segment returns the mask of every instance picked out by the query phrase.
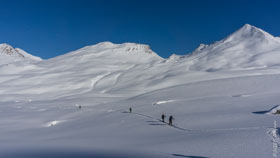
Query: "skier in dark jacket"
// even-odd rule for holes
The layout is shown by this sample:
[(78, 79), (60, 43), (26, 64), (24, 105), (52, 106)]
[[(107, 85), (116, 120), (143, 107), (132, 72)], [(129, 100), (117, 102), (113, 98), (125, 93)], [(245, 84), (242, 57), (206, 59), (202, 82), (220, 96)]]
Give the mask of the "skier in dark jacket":
[(165, 122), (165, 117), (167, 117), (163, 114), (161, 115), (162, 121), (163, 122)]
[(174, 119), (173, 116), (170, 116), (169, 119), (169, 125), (173, 126), (172, 125), (174, 124), (172, 123)]
[(129, 108), (129, 112), (131, 113), (132, 112), (132, 108)]

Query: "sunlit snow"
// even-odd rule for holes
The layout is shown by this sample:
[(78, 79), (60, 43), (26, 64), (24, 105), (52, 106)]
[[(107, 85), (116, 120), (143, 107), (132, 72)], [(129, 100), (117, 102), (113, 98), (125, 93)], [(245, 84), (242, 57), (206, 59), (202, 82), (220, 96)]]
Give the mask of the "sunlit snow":
[[(279, 109), (280, 99), (280, 43), (279, 39), (256, 27), (247, 24), (223, 40), (208, 45), (202, 44), (193, 52), (185, 56), (172, 55), (169, 59), (164, 59), (159, 56), (147, 45), (131, 43), (116, 44), (105, 42), (85, 47), (51, 59), (43, 60), (13, 48), (5, 44), (0, 45), (1, 54), (0, 65), (0, 151), (1, 157), (39, 157), (43, 155), (50, 157), (125, 157), (150, 158), (167, 157), (174, 158), (178, 157), (201, 158), (259, 158), (278, 157), (278, 130), (280, 118), (276, 113)], [(173, 126), (168, 125), (168, 119), (171, 114), (174, 118)], [(162, 114), (166, 114), (165, 123), (161, 119)]]

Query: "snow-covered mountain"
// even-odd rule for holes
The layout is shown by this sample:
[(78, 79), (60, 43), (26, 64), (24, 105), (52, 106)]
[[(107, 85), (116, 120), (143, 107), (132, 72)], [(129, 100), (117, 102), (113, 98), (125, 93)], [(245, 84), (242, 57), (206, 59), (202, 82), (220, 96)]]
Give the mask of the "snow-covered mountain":
[[(279, 65), (278, 57), (280, 54), (280, 43), (278, 39), (262, 30), (247, 24), (238, 30), (224, 39), (209, 45), (201, 44), (195, 51), (190, 54), (182, 56), (174, 54), (167, 59), (164, 59), (159, 56), (147, 45), (132, 43), (114, 44), (110, 42), (104, 42), (82, 48), (57, 57), (32, 64), (11, 64), (8, 66), (0, 67), (0, 74), (10, 74), (14, 79), (16, 75), (20, 80), (13, 79), (8, 82), (5, 79), (0, 85), (4, 85), (10, 88), (0, 90), (0, 98), (2, 94), (22, 94), (36, 96), (37, 99), (48, 97), (59, 97), (77, 94), (92, 93), (101, 96), (110, 95), (131, 96), (159, 89), (182, 84), (220, 78), (248, 75), (253, 75), (261, 73), (274, 73)], [(8, 47), (14, 56), (20, 59), (24, 57), (37, 60), (34, 57)], [(227, 73), (226, 75), (218, 76), (213, 73), (207, 75), (207, 78), (202, 78), (203, 74), (220, 70), (227, 71), (239, 71), (239, 73)], [(25, 85), (30, 85), (27, 92)], [(245, 70), (253, 70), (249, 73)], [(188, 77), (191, 73), (193, 77)], [(268, 69), (273, 71), (264, 71)]]
[[(1, 45), (1, 61), (9, 61), (8, 64), (0, 65), (0, 157), (10, 158), (37, 157), (55, 158), (62, 157), (99, 157), (103, 158), (122, 157), (140, 158), (213, 157), (217, 158), (234, 157), (246, 158), (269, 157), (277, 153), (277, 149), (280, 144), (272, 144), (271, 139), (274, 141), (280, 138), (270, 136), (273, 131), (272, 124), (274, 120), (280, 123), (280, 118), (272, 114), (279, 109), (279, 86), (280, 82), (279, 38), (271, 35), (262, 30), (247, 24), (223, 40), (207, 45), (201, 44), (192, 54), (182, 55), (173, 55), (167, 59), (160, 58), (148, 45), (130, 43), (116, 44), (105, 42), (85, 47), (51, 59), (39, 61), (40, 59), (28, 54), (21, 50)], [(167, 116), (174, 116), (175, 126), (170, 126), (159, 119), (163, 113)], [(128, 108), (132, 108), (132, 113), (128, 112)]]
[[(75, 64), (87, 64), (89, 61), (102, 64), (112, 64), (116, 65), (126, 63), (132, 64), (147, 63), (151, 64), (157, 62), (164, 63), (170, 61), (180, 61), (180, 63), (185, 64), (187, 70), (204, 71), (233, 70), (240, 69), (251, 69), (278, 66), (280, 63), (277, 59), (280, 57), (280, 42), (279, 37), (275, 37), (264, 31), (254, 26), (246, 24), (244, 26), (226, 38), (208, 45), (202, 44), (190, 54), (184, 55), (178, 55), (174, 54), (167, 59), (163, 59), (153, 51), (152, 51), (148, 45), (132, 43), (114, 44), (110, 42), (102, 42), (95, 45), (85, 47), (75, 51), (48, 60), (51, 61), (56, 61), (62, 63), (73, 63), (73, 61), (78, 62)], [(0, 61), (2, 64), (24, 60), (32, 60), (39, 61), (43, 59), (31, 55), (18, 48), (14, 49), (9, 44), (0, 44), (0, 54), (6, 57)]]
[(41, 61), (42, 59), (40, 58), (29, 54), (23, 50), (19, 48), (14, 48), (11, 46), (5, 43), (1, 44), (0, 45), (0, 65), (12, 63), (22, 61)]
[(109, 64), (108, 65), (115, 63), (121, 63), (119, 64), (126, 63), (136, 64), (143, 63), (151, 63), (157, 61), (164, 60), (154, 52), (152, 51), (148, 45), (132, 43), (114, 44), (110, 42), (102, 42), (95, 45), (87, 46), (72, 52), (50, 59), (52, 61), (66, 62), (74, 60), (79, 63), (96, 62), (106, 62), (104, 63), (99, 63), (103, 65)]
[[(156, 70), (155, 65), (159, 64), (163, 59), (150, 49), (152, 48), (147, 45), (132, 43), (114, 44), (110, 42), (104, 42), (94, 45), (85, 47), (57, 57), (39, 62), (26, 64), (24, 63), (19, 64), (15, 63), (0, 67), (0, 74), (10, 74), (12, 78), (17, 78), (21, 80), (13, 79), (6, 83), (6, 79), (0, 84), (11, 87), (7, 89), (3, 89), (2, 94), (11, 94), (13, 93), (29, 95), (39, 95), (44, 98), (47, 96), (54, 97), (64, 96), (89, 92), (93, 92), (99, 95), (108, 95), (104, 92), (107, 92), (118, 87), (133, 87), (136, 85), (143, 83), (140, 81), (155, 79), (158, 77), (154, 76), (162, 70)], [(27, 91), (25, 85), (30, 85)], [(155, 71), (152, 76), (150, 75), (151, 71)], [(131, 94), (135, 93), (137, 91), (133, 90)], [(10, 78), (7, 75), (6, 78)]]
[(251, 25), (247, 24), (235, 32), (224, 39), (220, 41), (208, 45), (202, 44), (193, 52), (185, 58), (185, 62), (189, 62), (188, 67), (190, 70), (207, 71), (229, 70), (236, 69), (250, 69), (267, 67), (278, 66), (280, 65), (279, 59), (280, 55), (280, 43), (279, 38), (275, 37), (264, 31)]

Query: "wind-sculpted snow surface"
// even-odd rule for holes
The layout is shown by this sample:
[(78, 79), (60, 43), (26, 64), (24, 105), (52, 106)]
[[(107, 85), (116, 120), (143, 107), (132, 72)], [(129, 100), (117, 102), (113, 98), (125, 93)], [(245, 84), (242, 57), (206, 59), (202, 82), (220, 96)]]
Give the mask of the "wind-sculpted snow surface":
[[(61, 56), (46, 60), (19, 60), (20, 55), (16, 54), (2, 56), (13, 60), (7, 64), (0, 65), (0, 157), (55, 157), (104, 157), (156, 158), (160, 157), (219, 158), (253, 158), (260, 157), (265, 158), (277, 155), (278, 145), (271, 142), (271, 129), (278, 129), (277, 124), (272, 128), (274, 120), (280, 123), (280, 117), (271, 114), (278, 110), (280, 90), (278, 85), (280, 85), (279, 48), (279, 39), (253, 26), (246, 25), (225, 39), (209, 45), (201, 45), (192, 54), (183, 56), (174, 55), (167, 59), (161, 58), (146, 45), (132, 43), (116, 44), (105, 42), (85, 47)], [(168, 125), (169, 115), (174, 117), (173, 127)], [(162, 114), (166, 115), (165, 122), (160, 119)], [(21, 53), (24, 57), (28, 55)], [(275, 130), (272, 136), (275, 137)]]
[[(1, 141), (0, 145), (1, 149), (12, 149), (17, 151), (26, 147), (25, 154), (36, 154), (51, 151), (51, 147), (59, 151), (66, 151), (74, 148), (73, 152), (83, 150), (91, 151), (102, 150), (108, 153), (112, 150), (125, 151), (130, 154), (139, 152), (156, 154), (168, 157), (175, 157), (179, 155), (207, 157), (272, 157), (273, 150), (270, 138), (266, 133), (272, 126), (274, 120), (280, 121), (278, 116), (272, 115), (256, 115), (251, 112), (269, 109), (273, 105), (277, 105), (279, 101), (280, 90), (276, 85), (280, 84), (279, 75), (260, 75), (256, 76), (221, 79), (185, 84), (162, 89), (129, 98), (112, 95), (98, 96), (94, 94), (76, 95), (65, 98), (59, 98), (54, 100), (24, 101), (14, 102), (16, 101), (1, 102), (0, 111)], [(174, 115), (174, 128), (161, 122), (160, 117), (163, 112), (167, 116)], [(231, 97), (236, 94), (250, 94), (250, 97)], [(156, 107), (151, 104), (165, 101)], [(130, 106), (132, 109), (132, 113), (127, 112)], [(81, 105), (81, 109), (77, 108), (76, 104)], [(172, 102), (165, 102), (171, 100), (177, 100)], [(17, 98), (16, 94), (12, 97)]]

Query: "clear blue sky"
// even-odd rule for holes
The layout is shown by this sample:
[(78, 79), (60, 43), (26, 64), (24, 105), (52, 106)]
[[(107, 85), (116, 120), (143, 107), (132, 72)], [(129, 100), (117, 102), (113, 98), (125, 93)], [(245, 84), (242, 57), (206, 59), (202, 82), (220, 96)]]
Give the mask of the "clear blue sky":
[(87, 45), (91, 45), (105, 41), (110, 41), (114, 43), (133, 42), (147, 44), (151, 46), (153, 50), (163, 57), (167, 57), (173, 53), (178, 54), (186, 54), (192, 51), (201, 43), (210, 43), (221, 39), (247, 23), (254, 25), (270, 33), (275, 36), (280, 36), (280, 1), (276, 0), (265, 1), (225, 0), (142, 0), (44, 0), (0, 0), (1, 5), (0, 14), (0, 43), (7, 43), (15, 47), (21, 48), (34, 55), (39, 56), (45, 59), (57, 56), (77, 49)]

